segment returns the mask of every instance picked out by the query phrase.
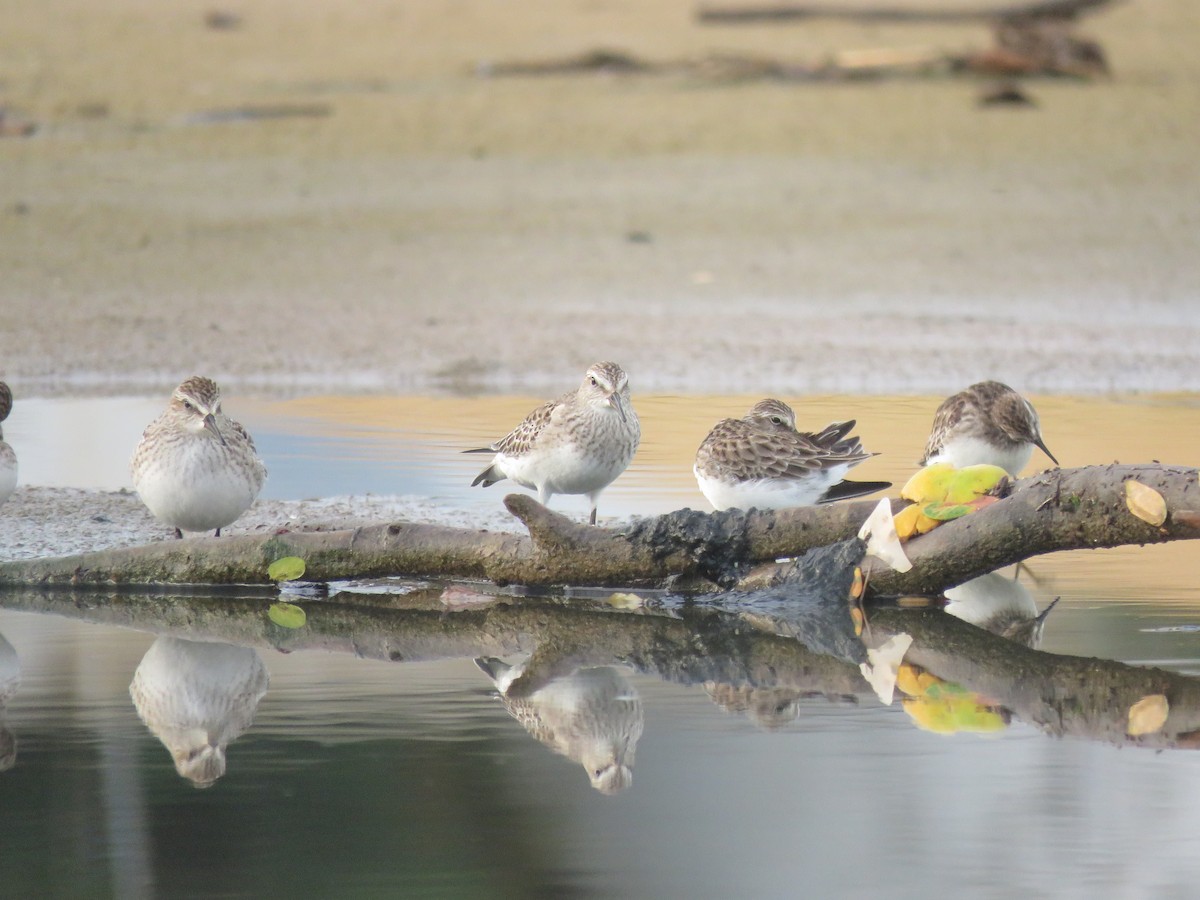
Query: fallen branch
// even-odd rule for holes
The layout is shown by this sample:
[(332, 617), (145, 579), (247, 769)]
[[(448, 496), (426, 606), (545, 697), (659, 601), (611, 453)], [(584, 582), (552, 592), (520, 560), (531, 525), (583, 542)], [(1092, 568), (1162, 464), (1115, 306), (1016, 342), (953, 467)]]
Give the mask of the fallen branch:
[[(855, 534), (876, 503), (868, 501), (777, 511), (732, 511), (710, 514), (687, 510), (639, 521), (621, 531), (582, 525), (545, 508), (528, 495), (508, 495), (504, 505), (528, 528), (529, 536), (406, 523), (384, 524), (338, 532), (301, 532), (197, 538), (55, 558), (0, 563), (0, 585), (266, 584), (269, 563), (284, 556), (300, 556), (306, 563), (305, 579), (318, 582), (397, 575), (488, 580), (498, 584), (555, 585), (656, 586), (684, 590), (736, 585), (755, 566), (838, 542)], [(1000, 567), (1040, 554), (1064, 550), (1200, 538), (1200, 495), (1196, 469), (1153, 464), (1054, 470), (1018, 482), (1008, 497), (975, 514), (950, 522), (906, 545), (915, 568), (903, 575), (869, 561), (868, 572), (873, 588), (882, 593), (934, 593)], [(1124, 482), (1136, 479), (1161, 492), (1170, 515), (1159, 528), (1137, 519), (1125, 505)]]
[(875, 504), (863, 502), (771, 512), (733, 511), (713, 514), (684, 510), (638, 522), (623, 532), (583, 525), (543, 507), (528, 495), (514, 494), (504, 498), (507, 509), (527, 526), (529, 536), (406, 523), (383, 524), (342, 531), (201, 537), (61, 557), (0, 563), (0, 585), (41, 584), (268, 584), (267, 569), (273, 560), (294, 555), (306, 560), (305, 580), (322, 581), (395, 575), (485, 579), (500, 584), (550, 585), (561, 584), (626, 585), (660, 584), (684, 578), (730, 583), (749, 562), (799, 554), (810, 548), (831, 544), (855, 533)]
[[(1104, 548), (1200, 538), (1198, 469), (1157, 464), (1114, 465), (1052, 470), (1018, 481), (1008, 496), (986, 508), (985, 513), (954, 520), (906, 544), (906, 552), (914, 567), (907, 573), (898, 573), (871, 558), (865, 568), (872, 588), (882, 594), (935, 594), (976, 577), (1036, 555), (1064, 550)], [(1169, 516), (1162, 526), (1151, 525), (1132, 514), (1126, 504), (1125, 481), (1137, 480), (1157, 490), (1165, 499)]]

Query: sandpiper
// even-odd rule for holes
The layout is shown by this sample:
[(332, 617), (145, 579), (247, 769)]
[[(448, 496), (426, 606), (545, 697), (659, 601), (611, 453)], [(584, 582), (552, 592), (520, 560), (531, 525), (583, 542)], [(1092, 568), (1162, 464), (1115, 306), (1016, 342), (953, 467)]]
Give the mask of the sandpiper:
[(174, 391), (167, 409), (146, 429), (131, 461), (133, 484), (143, 502), (157, 519), (174, 528), (177, 538), (185, 531), (201, 532), (215, 529), (216, 535), (250, 507), (263, 486), (267, 472), (246, 429), (223, 413), (218, 385), (206, 377), (194, 376), (181, 383)]
[(777, 509), (809, 505), (862, 496), (890, 487), (890, 482), (854, 482), (842, 480), (849, 469), (874, 455), (863, 450), (858, 437), (847, 437), (856, 421), (834, 422), (817, 434), (797, 432), (794, 411), (786, 404), (773, 398), (758, 403), (741, 419), (728, 418), (717, 423), (699, 447), (693, 470), (702, 493), (717, 510), (736, 508)]
[(471, 484), (487, 487), (506, 478), (538, 492), (538, 501), (545, 506), (554, 494), (584, 494), (591, 504), (590, 523), (596, 525), (598, 495), (628, 467), (640, 442), (640, 422), (630, 403), (628, 379), (624, 370), (614, 362), (601, 362), (590, 366), (579, 388), (535, 409), (507, 436), (487, 447), (464, 451), (468, 453), (496, 453), (490, 465), (477, 476)]
[[(17, 457), (12, 447), (4, 441), (2, 428), (0, 428), (0, 504), (3, 504), (14, 491), (17, 483), (18, 473)], [(0, 381), (0, 424), (8, 417), (12, 407), (12, 393), (6, 382)]]
[(949, 462), (959, 468), (984, 463), (999, 466), (1015, 478), (1029, 461), (1036, 445), (1057, 465), (1058, 461), (1047, 448), (1041, 436), (1039, 418), (1033, 406), (1010, 386), (994, 381), (983, 381), (947, 398), (936, 411), (921, 465)]

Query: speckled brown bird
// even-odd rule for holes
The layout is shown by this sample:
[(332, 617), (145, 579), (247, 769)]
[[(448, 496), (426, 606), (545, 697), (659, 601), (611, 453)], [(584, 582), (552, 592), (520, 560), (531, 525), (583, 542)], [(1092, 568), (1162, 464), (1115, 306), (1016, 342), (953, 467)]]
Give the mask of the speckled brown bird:
[(774, 509), (804, 506), (861, 496), (890, 487), (890, 482), (855, 482), (842, 480), (849, 469), (874, 455), (864, 450), (858, 437), (846, 437), (856, 424), (854, 420), (832, 423), (817, 434), (796, 431), (794, 411), (778, 399), (766, 399), (759, 402), (741, 419), (726, 418), (715, 425), (698, 449), (693, 470), (702, 493), (716, 509)]
[(1029, 461), (1036, 445), (1057, 465), (1058, 461), (1047, 448), (1041, 435), (1039, 418), (1032, 404), (1009, 386), (995, 381), (986, 381), (975, 384), (943, 401), (936, 411), (921, 465), (948, 462), (959, 468), (984, 463), (999, 466), (1015, 478)]
[(167, 409), (145, 430), (131, 461), (132, 485), (156, 519), (174, 528), (177, 538), (185, 531), (201, 532), (215, 529), (217, 535), (250, 507), (265, 483), (267, 471), (247, 430), (222, 412), (220, 390), (213, 380), (195, 375), (181, 383), (173, 393)]
[(628, 467), (640, 442), (640, 422), (632, 407), (627, 374), (616, 362), (601, 362), (590, 366), (579, 388), (535, 409), (507, 436), (487, 447), (464, 451), (468, 453), (495, 453), (492, 463), (477, 476), (471, 484), (487, 487), (507, 478), (538, 493), (538, 501), (545, 506), (555, 494), (585, 494), (590, 503), (590, 524), (596, 524), (598, 496)]

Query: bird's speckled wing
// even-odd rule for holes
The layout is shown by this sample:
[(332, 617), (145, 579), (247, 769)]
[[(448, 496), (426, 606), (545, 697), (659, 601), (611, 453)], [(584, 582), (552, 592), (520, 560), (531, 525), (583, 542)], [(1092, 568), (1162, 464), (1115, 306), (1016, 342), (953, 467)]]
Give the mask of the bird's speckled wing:
[(843, 435), (853, 424), (839, 423), (816, 435), (781, 428), (763, 429), (739, 419), (725, 419), (716, 425), (698, 451), (696, 466), (702, 471), (741, 481), (769, 478), (802, 478), (832, 466), (861, 461), (869, 457), (857, 439), (842, 440)]
[(973, 407), (973, 403), (963, 392), (952, 396), (943, 401), (936, 411), (924, 452), (919, 464), (924, 466), (928, 460), (941, 452), (945, 443), (950, 437), (957, 423), (965, 419)]
[(524, 420), (507, 435), (492, 445), (489, 449), (511, 456), (518, 456), (527, 452), (551, 420), (555, 410), (570, 399), (573, 395), (569, 393), (559, 398), (549, 401), (528, 414)]

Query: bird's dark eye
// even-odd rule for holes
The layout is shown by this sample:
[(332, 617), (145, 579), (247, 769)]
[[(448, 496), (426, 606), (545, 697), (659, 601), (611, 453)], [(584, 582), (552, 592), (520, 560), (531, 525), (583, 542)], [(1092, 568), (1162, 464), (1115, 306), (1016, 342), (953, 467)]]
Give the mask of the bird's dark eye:
[(783, 420), (779, 415), (774, 415), (770, 417), (770, 421), (774, 424), (779, 425), (783, 425)]
[(183, 405), (186, 410), (192, 411), (194, 408), (192, 404), (188, 401), (184, 399)]
[(598, 384), (597, 379), (593, 376), (589, 376), (589, 380), (592, 386), (593, 385), (594, 386)]

